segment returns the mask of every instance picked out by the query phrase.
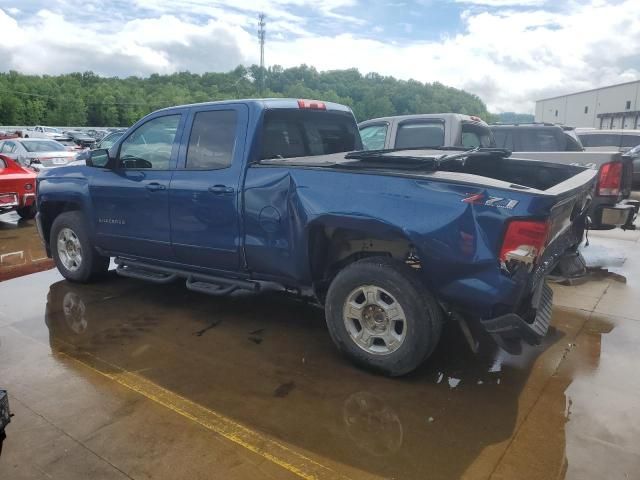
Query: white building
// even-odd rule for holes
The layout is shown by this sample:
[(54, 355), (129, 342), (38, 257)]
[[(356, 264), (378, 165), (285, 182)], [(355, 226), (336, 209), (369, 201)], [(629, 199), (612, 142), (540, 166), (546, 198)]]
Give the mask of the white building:
[(640, 129), (640, 80), (551, 98), (536, 101), (535, 119), (539, 122), (557, 123), (577, 127), (589, 127), (605, 129)]

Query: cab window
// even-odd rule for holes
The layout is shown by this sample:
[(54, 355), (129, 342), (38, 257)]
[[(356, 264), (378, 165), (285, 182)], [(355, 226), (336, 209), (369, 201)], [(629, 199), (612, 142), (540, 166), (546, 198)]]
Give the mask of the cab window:
[(125, 139), (120, 148), (119, 161), (120, 168), (131, 169), (152, 169), (165, 170), (171, 168), (171, 155), (181, 115), (170, 115), (157, 117), (145, 123), (139, 127)]
[(398, 127), (396, 138), (395, 147), (408, 149), (413, 148), (419, 148), (440, 147), (444, 145), (444, 136), (445, 128), (443, 122), (439, 121), (411, 121), (401, 123)]
[(360, 133), (363, 144), (363, 148), (366, 150), (379, 150), (384, 149), (388, 126), (387, 124), (377, 124), (375, 125), (369, 125), (360, 129)]

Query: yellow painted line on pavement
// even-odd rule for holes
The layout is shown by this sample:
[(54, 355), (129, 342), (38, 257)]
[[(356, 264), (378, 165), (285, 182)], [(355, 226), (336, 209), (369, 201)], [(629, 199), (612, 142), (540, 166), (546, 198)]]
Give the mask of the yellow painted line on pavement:
[[(56, 353), (86, 368), (99, 375), (115, 382), (159, 404), (240, 446), (278, 465), (296, 476), (308, 480), (350, 480), (351, 477), (326, 466), (266, 434), (250, 429), (228, 417), (202, 406), (143, 377), (104, 360), (88, 352), (77, 352), (80, 356), (87, 357), (87, 362), (62, 350), (56, 349)], [(377, 475), (347, 467), (356, 473), (358, 479), (381, 480)], [(8, 326), (11, 330), (30, 340), (53, 349), (51, 345), (25, 334), (12, 326)], [(70, 347), (74, 346), (57, 338), (56, 343)]]
[[(87, 353), (82, 353), (93, 358), (96, 362), (103, 363), (111, 370), (116, 370), (117, 374), (103, 371), (89, 363), (61, 351), (57, 351), (62, 355), (76, 362), (98, 374), (126, 387), (219, 435), (276, 464), (290, 472), (306, 480), (348, 480), (348, 477), (310, 458), (269, 436), (248, 428), (223, 415), (202, 406), (174, 392), (168, 390), (136, 374), (121, 369)], [(364, 474), (370, 478), (374, 476)]]

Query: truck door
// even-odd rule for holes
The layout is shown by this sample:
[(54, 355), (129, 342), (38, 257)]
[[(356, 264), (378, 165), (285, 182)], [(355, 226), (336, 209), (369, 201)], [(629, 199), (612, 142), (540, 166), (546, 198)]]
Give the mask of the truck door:
[(163, 260), (172, 260), (173, 254), (170, 242), (169, 211), (168, 193), (170, 180), (175, 168), (179, 148), (177, 137), (184, 115), (176, 111), (154, 115), (128, 134), (118, 146), (114, 168), (96, 168), (90, 180), (90, 192), (94, 210), (96, 244), (110, 251)]
[(227, 104), (223, 105), (196, 107), (190, 113), (184, 133), (179, 156), (179, 166), (172, 179), (170, 189), (170, 211), (172, 248), (178, 261), (185, 264), (217, 270), (235, 270), (239, 268), (241, 240), (239, 214), (241, 179), (244, 166), (245, 144), (247, 133), (248, 107), (242, 104)]

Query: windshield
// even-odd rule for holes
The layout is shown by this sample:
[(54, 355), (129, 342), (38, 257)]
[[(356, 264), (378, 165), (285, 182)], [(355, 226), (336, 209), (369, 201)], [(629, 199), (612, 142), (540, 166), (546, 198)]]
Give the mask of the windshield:
[(362, 144), (355, 120), (351, 114), (347, 112), (282, 109), (273, 109), (265, 112), (263, 130), (261, 159), (282, 158), (290, 158), (328, 154), (358, 150), (362, 149)]
[(44, 127), (44, 132), (53, 133), (59, 133), (59, 130), (55, 128), (49, 127)]
[(34, 141), (26, 140), (21, 143), (28, 152), (45, 152), (66, 151), (66, 147), (58, 142), (54, 141)]

